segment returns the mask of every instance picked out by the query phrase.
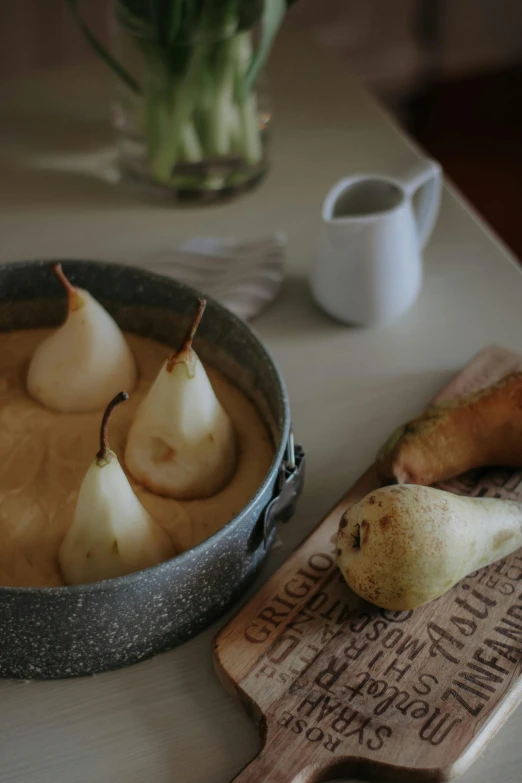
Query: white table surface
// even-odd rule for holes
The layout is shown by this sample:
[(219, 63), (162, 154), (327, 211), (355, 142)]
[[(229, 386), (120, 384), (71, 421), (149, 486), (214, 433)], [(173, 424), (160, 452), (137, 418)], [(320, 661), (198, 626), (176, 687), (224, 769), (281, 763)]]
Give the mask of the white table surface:
[[(248, 238), (283, 228), (289, 235), (288, 279), (279, 299), (254, 325), (279, 363), (289, 388), (296, 434), (309, 455), (306, 486), (296, 518), (280, 531), (283, 545), (272, 553), (262, 579), (274, 570), (370, 462), (383, 439), (396, 424), (418, 411), (477, 350), (494, 342), (516, 350), (522, 346), (522, 278), (508, 251), (454, 192), (446, 190), (439, 222), (425, 255), (425, 284), (418, 302), (403, 319), (391, 328), (367, 331), (336, 325), (316, 309), (308, 294), (306, 274), (313, 255), (322, 197), (337, 178), (360, 169), (399, 173), (416, 160), (415, 147), (339, 64), (316, 45), (294, 34), (284, 34), (279, 41), (272, 62), (275, 111), (272, 173), (257, 191), (226, 207), (184, 210), (141, 203), (103, 178), (111, 141), (106, 121), (108, 94), (104, 71), (97, 67), (43, 73), (0, 87), (0, 260), (52, 257), (74, 257), (124, 260), (163, 250), (194, 234), (233, 235)], [(182, 647), (128, 669), (81, 680), (40, 683), (0, 682), (0, 780), (30, 783), (227, 783), (258, 749), (257, 731), (238, 705), (221, 688), (212, 670), (210, 646), (215, 627)], [(522, 774), (522, 712), (519, 708), (476, 764), (461, 779), (463, 783), (520, 781)]]

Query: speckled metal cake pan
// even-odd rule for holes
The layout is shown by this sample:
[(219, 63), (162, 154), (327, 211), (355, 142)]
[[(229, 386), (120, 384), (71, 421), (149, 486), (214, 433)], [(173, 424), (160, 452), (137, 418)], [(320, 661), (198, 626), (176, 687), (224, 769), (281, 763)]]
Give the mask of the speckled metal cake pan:
[[(272, 433), (276, 452), (269, 472), (253, 498), (228, 524), (196, 547), (164, 563), (131, 575), (93, 584), (68, 587), (32, 588), (0, 587), (0, 677), (51, 679), (91, 674), (132, 664), (182, 643), (222, 616), (243, 593), (260, 569), (274, 535), (275, 523), (290, 519), (302, 486), (304, 463), (301, 450), (293, 446), (288, 399), (283, 380), (265, 348), (246, 324), (215, 302), (210, 300), (194, 346), (202, 358), (232, 380), (255, 402)], [(89, 290), (109, 310), (122, 329), (176, 346), (194, 309), (197, 292), (172, 280), (137, 268), (97, 262), (73, 261), (62, 264), (70, 281)], [(0, 331), (56, 325), (63, 321), (65, 305), (62, 288), (49, 270), (49, 261), (16, 262), (0, 266)]]

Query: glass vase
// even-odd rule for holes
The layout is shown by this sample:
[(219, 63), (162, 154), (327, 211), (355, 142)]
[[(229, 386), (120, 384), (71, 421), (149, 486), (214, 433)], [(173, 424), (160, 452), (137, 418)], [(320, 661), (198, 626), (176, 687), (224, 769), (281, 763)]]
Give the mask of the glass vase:
[(265, 76), (258, 78), (254, 86), (247, 86), (247, 71), (253, 55), (253, 32), (248, 28), (223, 36), (207, 35), (178, 43), (167, 52), (140, 31), (136, 35), (116, 18), (115, 41), (117, 58), (131, 79), (116, 78), (113, 123), (116, 134), (120, 168), (125, 179), (139, 186), (151, 195), (158, 195), (178, 201), (196, 201), (209, 202), (232, 197), (251, 188), (262, 179), (267, 169), (267, 133), (271, 112)]

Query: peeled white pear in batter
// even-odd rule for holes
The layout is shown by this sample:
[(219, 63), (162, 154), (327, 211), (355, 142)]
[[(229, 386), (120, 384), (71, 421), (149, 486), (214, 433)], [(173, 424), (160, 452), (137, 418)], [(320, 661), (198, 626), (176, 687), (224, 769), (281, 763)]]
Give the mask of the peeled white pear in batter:
[(406, 485), (383, 488), (370, 493), (346, 511), (340, 523), (337, 541), (337, 564), (351, 589), (366, 600), (382, 608), (393, 610), (410, 610), (441, 596), (470, 573), (506, 556), (522, 546), (522, 505), (513, 501), (488, 498), (467, 498), (429, 487)]
[(83, 584), (121, 576), (144, 569), (168, 559), (176, 553), (171, 539), (140, 503), (133, 491), (114, 453), (110, 450), (107, 435), (108, 421), (115, 407), (129, 397), (125, 392), (120, 392), (109, 404), (103, 417), (100, 440), (100, 450), (87, 472), (80, 488), (73, 522), (62, 543), (59, 552), (59, 561), (63, 576), (67, 584)]
[(230, 481), (236, 466), (236, 441), (232, 423), (216, 396), (203, 365), (192, 348), (192, 342), (205, 308), (205, 301), (200, 299), (196, 314), (180, 350), (172, 355), (162, 367), (154, 383), (138, 409), (130, 429), (125, 454), (126, 466), (135, 480), (154, 493), (179, 499), (191, 499), (208, 497), (218, 492)]
[(61, 412), (82, 412), (102, 410), (108, 400), (122, 388), (133, 389), (137, 378), (136, 364), (132, 352), (117, 324), (105, 309), (85, 290), (72, 286), (65, 276), (60, 264), (54, 264), (53, 270), (66, 289), (68, 297), (68, 314), (65, 323), (38, 346), (30, 362), (27, 379), (27, 388), (30, 395), (43, 405)]

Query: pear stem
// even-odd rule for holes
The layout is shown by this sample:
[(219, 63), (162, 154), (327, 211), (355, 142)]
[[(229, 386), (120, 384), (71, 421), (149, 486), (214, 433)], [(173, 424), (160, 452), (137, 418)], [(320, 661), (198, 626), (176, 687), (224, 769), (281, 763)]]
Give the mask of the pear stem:
[(55, 275), (65, 288), (69, 296), (74, 296), (77, 292), (76, 288), (72, 285), (65, 275), (61, 263), (56, 263), (52, 265), (52, 270)]
[(108, 439), (108, 426), (111, 415), (115, 408), (123, 402), (127, 400), (129, 396), (127, 392), (122, 391), (113, 398), (108, 405), (104, 413), (102, 420), (100, 434), (100, 449), (95, 457), (98, 464), (106, 464), (110, 450)]
[(355, 549), (360, 549), (361, 538), (360, 533), (360, 524), (355, 524), (356, 533), (352, 535), (353, 542), (352, 547)]
[(175, 364), (178, 357), (182, 354), (187, 352), (191, 349), (193, 340), (200, 324), (206, 307), (206, 299), (199, 299), (196, 312), (184, 339), (180, 349), (172, 354), (169, 358), (167, 362), (166, 368), (168, 372), (171, 372)]

